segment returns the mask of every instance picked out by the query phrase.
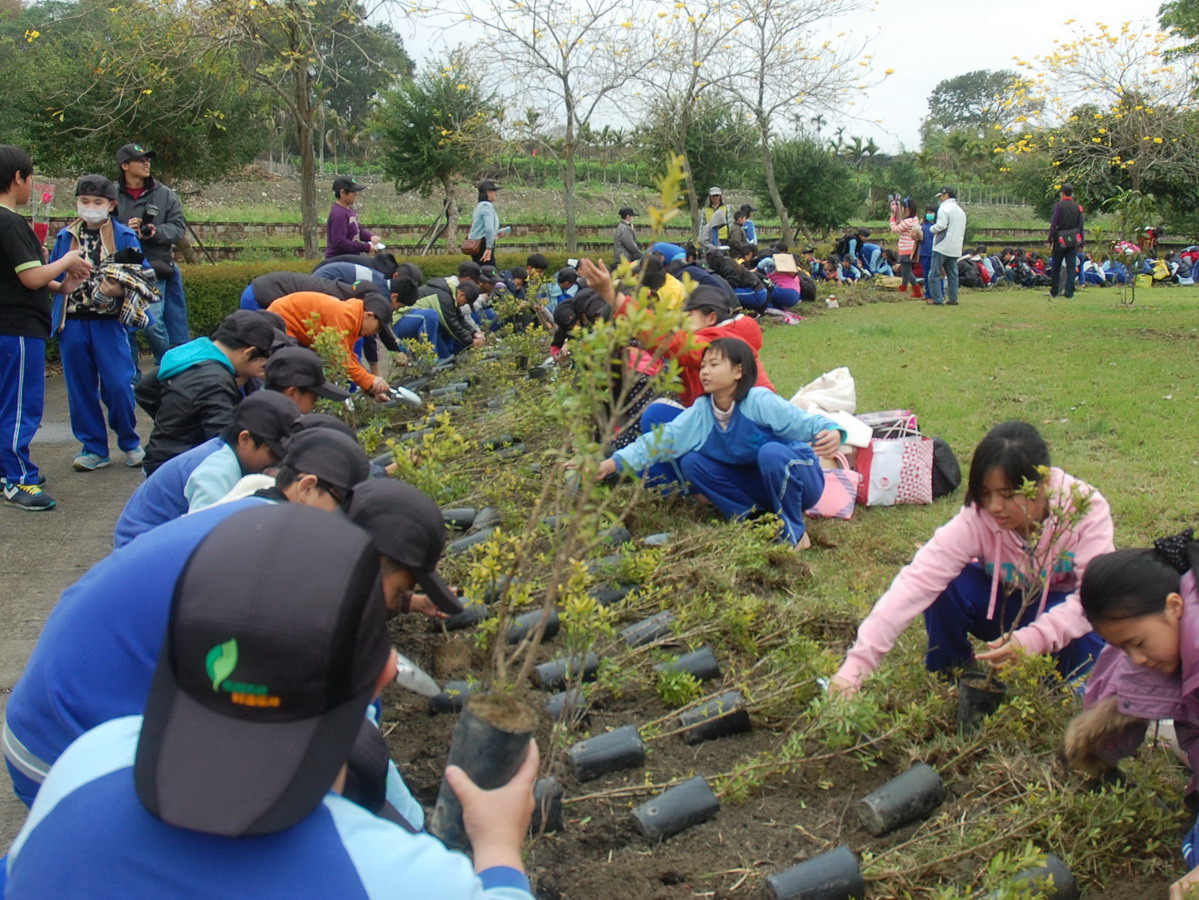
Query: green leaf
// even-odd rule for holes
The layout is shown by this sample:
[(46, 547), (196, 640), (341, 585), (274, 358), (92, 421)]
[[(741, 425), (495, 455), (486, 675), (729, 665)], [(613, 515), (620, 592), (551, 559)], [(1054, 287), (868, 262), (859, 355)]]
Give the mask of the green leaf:
[(219, 691), (220, 685), (231, 675), (237, 664), (238, 658), (238, 647), (236, 639), (232, 639), (226, 642), (213, 647), (206, 656), (206, 670), (212, 681), (214, 691)]

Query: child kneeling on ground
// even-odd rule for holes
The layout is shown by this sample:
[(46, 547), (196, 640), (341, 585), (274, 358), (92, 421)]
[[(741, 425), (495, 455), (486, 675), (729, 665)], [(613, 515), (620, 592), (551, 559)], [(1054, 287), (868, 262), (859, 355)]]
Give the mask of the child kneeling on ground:
[[(1199, 695), (1199, 597), (1195, 567), (1199, 562), (1199, 548), (1190, 529), (1177, 536), (1156, 540), (1154, 549), (1126, 549), (1096, 557), (1086, 571), (1081, 588), (1082, 610), (1095, 630), (1107, 643), (1087, 684), (1084, 702), (1085, 711), (1071, 722), (1065, 737), (1066, 756), (1073, 767), (1095, 775), (1111, 770), (1119, 759), (1132, 753), (1142, 740), (1151, 721), (1173, 718), (1177, 740), (1193, 771), (1183, 797), (1193, 812), (1199, 801)], [(1170, 898), (1180, 900), (1199, 886), (1199, 819), (1183, 841), (1182, 852), (1190, 871), (1171, 887)]]
[(677, 461), (676, 480), (689, 484), (691, 493), (708, 498), (727, 518), (741, 518), (756, 510), (775, 513), (784, 521), (782, 538), (801, 549), (811, 546), (802, 514), (819, 500), (825, 481), (817, 456), (832, 457), (846, 436), (829, 418), (804, 412), (766, 388), (755, 387), (757, 366), (752, 348), (739, 338), (723, 338), (713, 341), (704, 352), (699, 377), (706, 395), (664, 427), (644, 435), (600, 464), (598, 475), (601, 479), (615, 473), (622, 464), (627, 471), (640, 472), (656, 461)]

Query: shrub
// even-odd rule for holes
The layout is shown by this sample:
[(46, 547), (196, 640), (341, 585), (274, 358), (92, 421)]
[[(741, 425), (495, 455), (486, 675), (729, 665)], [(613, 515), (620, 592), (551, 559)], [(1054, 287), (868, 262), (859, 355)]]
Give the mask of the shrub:
[[(190, 328), (195, 336), (209, 335), (225, 316), (238, 309), (241, 295), (245, 288), (256, 276), (275, 271), (310, 272), (317, 264), (309, 260), (276, 259), (248, 262), (225, 262), (213, 264), (181, 265), (187, 300)], [(420, 267), (426, 278), (454, 275), (465, 257), (455, 254), (397, 257), (398, 262), (413, 262)], [(553, 271), (566, 265), (566, 256), (546, 254)]]

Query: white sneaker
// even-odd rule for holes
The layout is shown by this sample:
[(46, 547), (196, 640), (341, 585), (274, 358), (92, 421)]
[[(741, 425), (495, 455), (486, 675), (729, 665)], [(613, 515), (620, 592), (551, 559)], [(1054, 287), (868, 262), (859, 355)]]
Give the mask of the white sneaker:
[(73, 467), (76, 471), (88, 472), (109, 466), (111, 461), (109, 457), (105, 456), (103, 457), (93, 453), (85, 452), (75, 458), (72, 463)]
[(141, 466), (146, 455), (144, 449), (140, 446), (125, 452), (125, 463), (128, 467), (135, 468)]

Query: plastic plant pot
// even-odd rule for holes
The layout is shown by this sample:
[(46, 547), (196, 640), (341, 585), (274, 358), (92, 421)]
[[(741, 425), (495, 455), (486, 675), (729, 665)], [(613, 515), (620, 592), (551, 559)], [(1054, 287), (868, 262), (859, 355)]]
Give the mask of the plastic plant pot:
[(465, 407), (461, 405), (441, 405), (433, 407), (433, 415), (452, 415), (464, 411)]
[[(1055, 855), (1047, 854), (1043, 865), (1027, 869), (1017, 874), (1009, 884), (1009, 888), (1022, 890), (1024, 895), (1040, 897), (1044, 900), (1077, 900), (1079, 893), (1073, 875), (1063, 861)], [(1005, 894), (1012, 895), (1010, 891), (995, 891), (990, 897), (997, 898)]]
[(526, 355), (520, 355), (515, 358), (515, 367), (517, 371), (524, 371), (528, 369), (529, 365), (529, 357)]
[(606, 569), (616, 569), (623, 561), (625, 557), (621, 554), (617, 553), (608, 555), (599, 559), (593, 560), (586, 563), (586, 567), (591, 574), (595, 574)]
[(497, 459), (508, 459), (522, 456), (526, 451), (525, 444), (519, 443), (496, 450), (494, 454)]
[[(518, 616), (513, 620), (508, 630), (508, 644), (517, 644), (532, 632), (541, 621), (542, 610), (535, 610)], [(542, 640), (548, 640), (556, 636), (560, 628), (560, 620), (557, 610), (552, 610), (547, 620)]]
[(446, 546), (445, 551), (448, 555), (452, 555), (461, 553), (475, 546), (484, 542), (491, 537), (495, 529), (491, 527), (487, 527), (472, 534), (452, 542)]
[(582, 660), (576, 657), (552, 660), (538, 665), (534, 668), (535, 676), (541, 689), (555, 691), (565, 687), (568, 681), (578, 681), (587, 682), (595, 680), (599, 665), (599, 660), (595, 652), (588, 652)]
[(677, 618), (671, 610), (664, 610), (656, 614), (626, 627), (619, 634), (629, 648), (639, 647), (671, 636), (672, 627)]
[(484, 507), (477, 511), (472, 527), (477, 530), (490, 527), (497, 526), (501, 523), (501, 516), (498, 510), (492, 507)]
[(412, 431), (406, 431), (396, 439), (401, 442), (409, 442), (419, 440), (427, 435), (432, 433), (432, 429), (426, 428), (423, 428)]
[(635, 727), (631, 725), (626, 725), (612, 731), (577, 743), (568, 750), (568, 757), (575, 775), (579, 781), (588, 781), (615, 771), (643, 766), (645, 762), (645, 747)]
[(671, 532), (660, 532), (645, 537), (642, 541), (643, 545), (650, 547), (661, 547), (667, 545), (671, 538)]
[(681, 714), (679, 718), (681, 727), (688, 729), (682, 735), (685, 742), (689, 744), (695, 744), (729, 735), (748, 732), (752, 729), (752, 722), (748, 712), (744, 707), (744, 698), (739, 691), (731, 691), (714, 698)]
[(582, 691), (576, 688), (573, 688), (554, 694), (546, 699), (544, 707), (546, 711), (554, 721), (566, 721), (572, 723), (580, 723), (589, 720), (589, 705)]
[(507, 575), (503, 575), (492, 584), (486, 591), (484, 595), (484, 603), (495, 603), (502, 599), (509, 587), (512, 579)]
[(456, 382), (432, 389), (427, 392), (429, 397), (444, 397), (456, 394), (461, 394), (466, 391), (469, 386), (466, 382)]
[(477, 512), (475, 508), (443, 508), (441, 512), (446, 527), (464, 531), (468, 529), (473, 525)]
[(483, 446), (485, 450), (492, 451), (516, 444), (521, 443), (520, 439), (510, 434), (501, 434), (484, 442)]
[(776, 900), (845, 900), (864, 897), (865, 885), (857, 858), (847, 846), (842, 845), (788, 869), (766, 877), (768, 895)]
[(960, 733), (967, 734), (976, 730), (986, 718), (996, 711), (1006, 698), (1007, 688), (1006, 683), (993, 679), (988, 686), (986, 674), (974, 672), (965, 672), (958, 681), (959, 697), (957, 720)]
[(654, 666), (654, 671), (660, 673), (687, 672), (701, 681), (707, 681), (719, 677), (720, 671), (718, 663), (709, 647), (705, 645), (696, 650), (683, 655), (674, 660), (659, 663)]
[(548, 370), (540, 367), (532, 367), (527, 372), (527, 378), (530, 380), (542, 380), (548, 377)]
[(449, 713), (457, 713), (461, 711), (466, 700), (477, 691), (475, 686), (466, 681), (447, 681), (442, 692), (429, 699), (429, 712), (442, 714)]
[(623, 526), (614, 526), (601, 533), (600, 538), (601, 543), (610, 546), (617, 547), (633, 540), (633, 536), (631, 532)]
[(538, 779), (534, 786), (534, 798), (535, 804), (530, 826), (531, 833), (536, 834), (557, 832), (563, 830), (563, 788), (559, 780), (551, 776)]
[(462, 612), (441, 620), (433, 619), (430, 624), (430, 630), (436, 632), (443, 628), (448, 631), (455, 631), (462, 630), (476, 626), (491, 616), (492, 612), (486, 605), (477, 603), (465, 604)]
[(414, 392), (418, 392), (429, 386), (430, 379), (425, 376), (420, 378), (409, 379), (399, 381), (392, 386), (397, 387), (401, 387)]
[(633, 809), (631, 814), (643, 836), (654, 841), (664, 840), (713, 817), (719, 811), (720, 803), (704, 777), (698, 775), (665, 791)]
[(394, 452), (388, 451), (370, 459), (370, 465), (384, 468), (394, 462)]
[(638, 585), (628, 584), (614, 584), (594, 588), (588, 592), (600, 606), (607, 607), (620, 602), (636, 589)]
[[(476, 695), (470, 698), (459, 718), (445, 764), (460, 766), (481, 789), (492, 790), (509, 782), (525, 759), (536, 722), (532, 710), (509, 697)], [(470, 844), (463, 822), (461, 805), (449, 784), (443, 778), (434, 809), (428, 820), (427, 830), (451, 849), (467, 850)]]
[(858, 802), (857, 811), (864, 827), (874, 836), (880, 836), (901, 826), (925, 817), (944, 802), (946, 792), (941, 778), (933, 768), (921, 762), (915, 764), (907, 771), (891, 779)]

